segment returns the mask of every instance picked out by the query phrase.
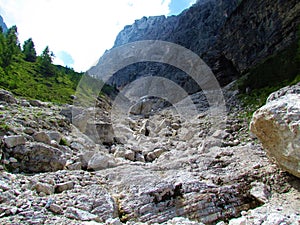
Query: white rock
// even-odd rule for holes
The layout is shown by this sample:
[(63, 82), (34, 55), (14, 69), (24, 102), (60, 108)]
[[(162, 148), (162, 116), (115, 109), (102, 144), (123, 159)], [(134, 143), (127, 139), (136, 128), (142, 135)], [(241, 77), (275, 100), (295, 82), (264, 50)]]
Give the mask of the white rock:
[(181, 217), (177, 217), (173, 218), (174, 219), (168, 221), (167, 224), (168, 225), (180, 225), (178, 224), (183, 225), (205, 225), (202, 223), (200, 223), (192, 221), (187, 218)]
[(16, 158), (12, 157), (10, 157), (9, 160), (10, 163), (17, 163), (18, 161)]
[(126, 150), (124, 156), (126, 157), (124, 158), (132, 161), (136, 160), (135, 159), (135, 152), (134, 152), (130, 150)]
[(251, 131), (259, 138), (270, 159), (274, 159), (281, 168), (298, 177), (300, 177), (300, 95), (294, 94), (288, 94), (267, 103), (267, 104), (256, 111), (253, 116), (250, 127)]
[(213, 133), (212, 137), (220, 139), (224, 139), (228, 137), (229, 135), (230, 134), (222, 130), (217, 130)]
[(265, 222), (262, 223), (262, 225), (274, 225), (289, 224), (287, 223), (283, 223), (287, 221), (287, 218), (284, 216), (280, 214), (275, 213), (271, 213), (267, 218)]
[(90, 221), (92, 220), (99, 221), (99, 217), (96, 215), (90, 213), (86, 211), (72, 207), (70, 207), (66, 209), (65, 216), (69, 218), (84, 221)]
[(105, 221), (107, 222), (104, 224), (109, 225), (122, 225), (123, 223), (119, 220), (121, 219), (115, 218), (111, 218)]
[(113, 159), (103, 154), (99, 153), (95, 154), (94, 154), (92, 158), (89, 160), (87, 169), (98, 170), (105, 169), (114, 166), (114, 162)]
[(2, 181), (0, 179), (0, 189), (3, 189), (1, 190), (6, 191), (10, 189), (10, 186)]
[(233, 219), (229, 221), (229, 225), (247, 225), (247, 221), (245, 217), (240, 217), (242, 218)]
[(269, 188), (263, 183), (259, 182), (253, 182), (252, 184), (251, 182), (252, 189), (251, 187), (250, 193), (251, 195), (261, 202), (264, 203), (268, 202), (268, 199), (270, 196)]

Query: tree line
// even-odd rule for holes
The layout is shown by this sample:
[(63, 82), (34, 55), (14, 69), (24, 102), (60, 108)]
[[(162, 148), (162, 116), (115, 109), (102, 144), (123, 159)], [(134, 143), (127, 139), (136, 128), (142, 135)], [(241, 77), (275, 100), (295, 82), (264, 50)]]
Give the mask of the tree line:
[(53, 64), (52, 64), (54, 56), (53, 52), (46, 46), (41, 55), (38, 56), (36, 52), (34, 43), (31, 37), (23, 43), (22, 48), (19, 41), (18, 36), (17, 26), (13, 26), (6, 31), (8, 32), (3, 32), (2, 27), (0, 27), (0, 67), (5, 70), (7, 68), (15, 62), (19, 62), (20, 60), (24, 60), (28, 62), (36, 63), (39, 69), (39, 73), (48, 76), (53, 76), (55, 73), (55, 68)]

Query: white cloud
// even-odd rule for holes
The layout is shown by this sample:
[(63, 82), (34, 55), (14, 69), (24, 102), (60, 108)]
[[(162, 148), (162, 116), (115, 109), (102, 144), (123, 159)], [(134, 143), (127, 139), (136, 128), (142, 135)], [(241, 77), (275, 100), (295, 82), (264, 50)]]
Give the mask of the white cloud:
[(196, 0), (189, 0), (189, 7), (196, 3), (198, 1)]
[[(62, 51), (68, 52), (74, 60), (74, 69), (78, 71), (85, 71), (98, 60), (105, 50), (111, 48), (118, 33), (125, 25), (132, 24), (135, 20), (145, 16), (164, 15), (168, 15), (169, 11), (169, 4), (172, 0), (111, 0), (107, 1), (101, 0), (0, 0), (0, 12), (8, 26), (17, 25), (21, 44), (31, 36), (35, 44), (38, 54), (48, 45), (54, 53)], [(58, 58), (56, 62), (61, 62)]]

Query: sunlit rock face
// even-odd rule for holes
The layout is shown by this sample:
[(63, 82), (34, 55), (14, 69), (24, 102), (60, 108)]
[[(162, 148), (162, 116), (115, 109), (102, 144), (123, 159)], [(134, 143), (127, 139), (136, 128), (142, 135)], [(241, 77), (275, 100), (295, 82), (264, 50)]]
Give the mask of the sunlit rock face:
[[(299, 22), (300, 4), (298, 0), (284, 1), (266, 1), (254, 2), (250, 0), (245, 0), (241, 1), (235, 0), (210, 0), (208, 1), (199, 1), (194, 5), (177, 16), (164, 17), (166, 16), (144, 17), (136, 21), (131, 25), (125, 26), (123, 30), (117, 36), (113, 49), (131, 42), (146, 40), (159, 40), (171, 42), (182, 46), (193, 51), (202, 58), (213, 71), (221, 86), (225, 85), (236, 79), (241, 73), (254, 66), (269, 56), (274, 54), (288, 46), (296, 40), (296, 33)], [(166, 64), (145, 62), (134, 64), (126, 67), (117, 72), (108, 82), (121, 89), (132, 81), (145, 76), (162, 76), (175, 82), (181, 86), (189, 93), (196, 93), (200, 88), (189, 76), (182, 71)], [(87, 72), (101, 78), (96, 66)]]

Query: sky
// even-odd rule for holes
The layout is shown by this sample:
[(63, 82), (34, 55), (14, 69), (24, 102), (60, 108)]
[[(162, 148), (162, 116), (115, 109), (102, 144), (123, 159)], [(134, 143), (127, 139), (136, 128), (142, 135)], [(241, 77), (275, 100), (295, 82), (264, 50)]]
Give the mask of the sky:
[(26, 39), (32, 38), (38, 55), (48, 46), (55, 56), (53, 63), (71, 67), (78, 72), (84, 72), (94, 65), (105, 51), (113, 46), (116, 36), (125, 26), (133, 23), (144, 16), (171, 15), (176, 15), (196, 2), (196, 0), (0, 0), (0, 14), (8, 27), (17, 25), (21, 47)]

